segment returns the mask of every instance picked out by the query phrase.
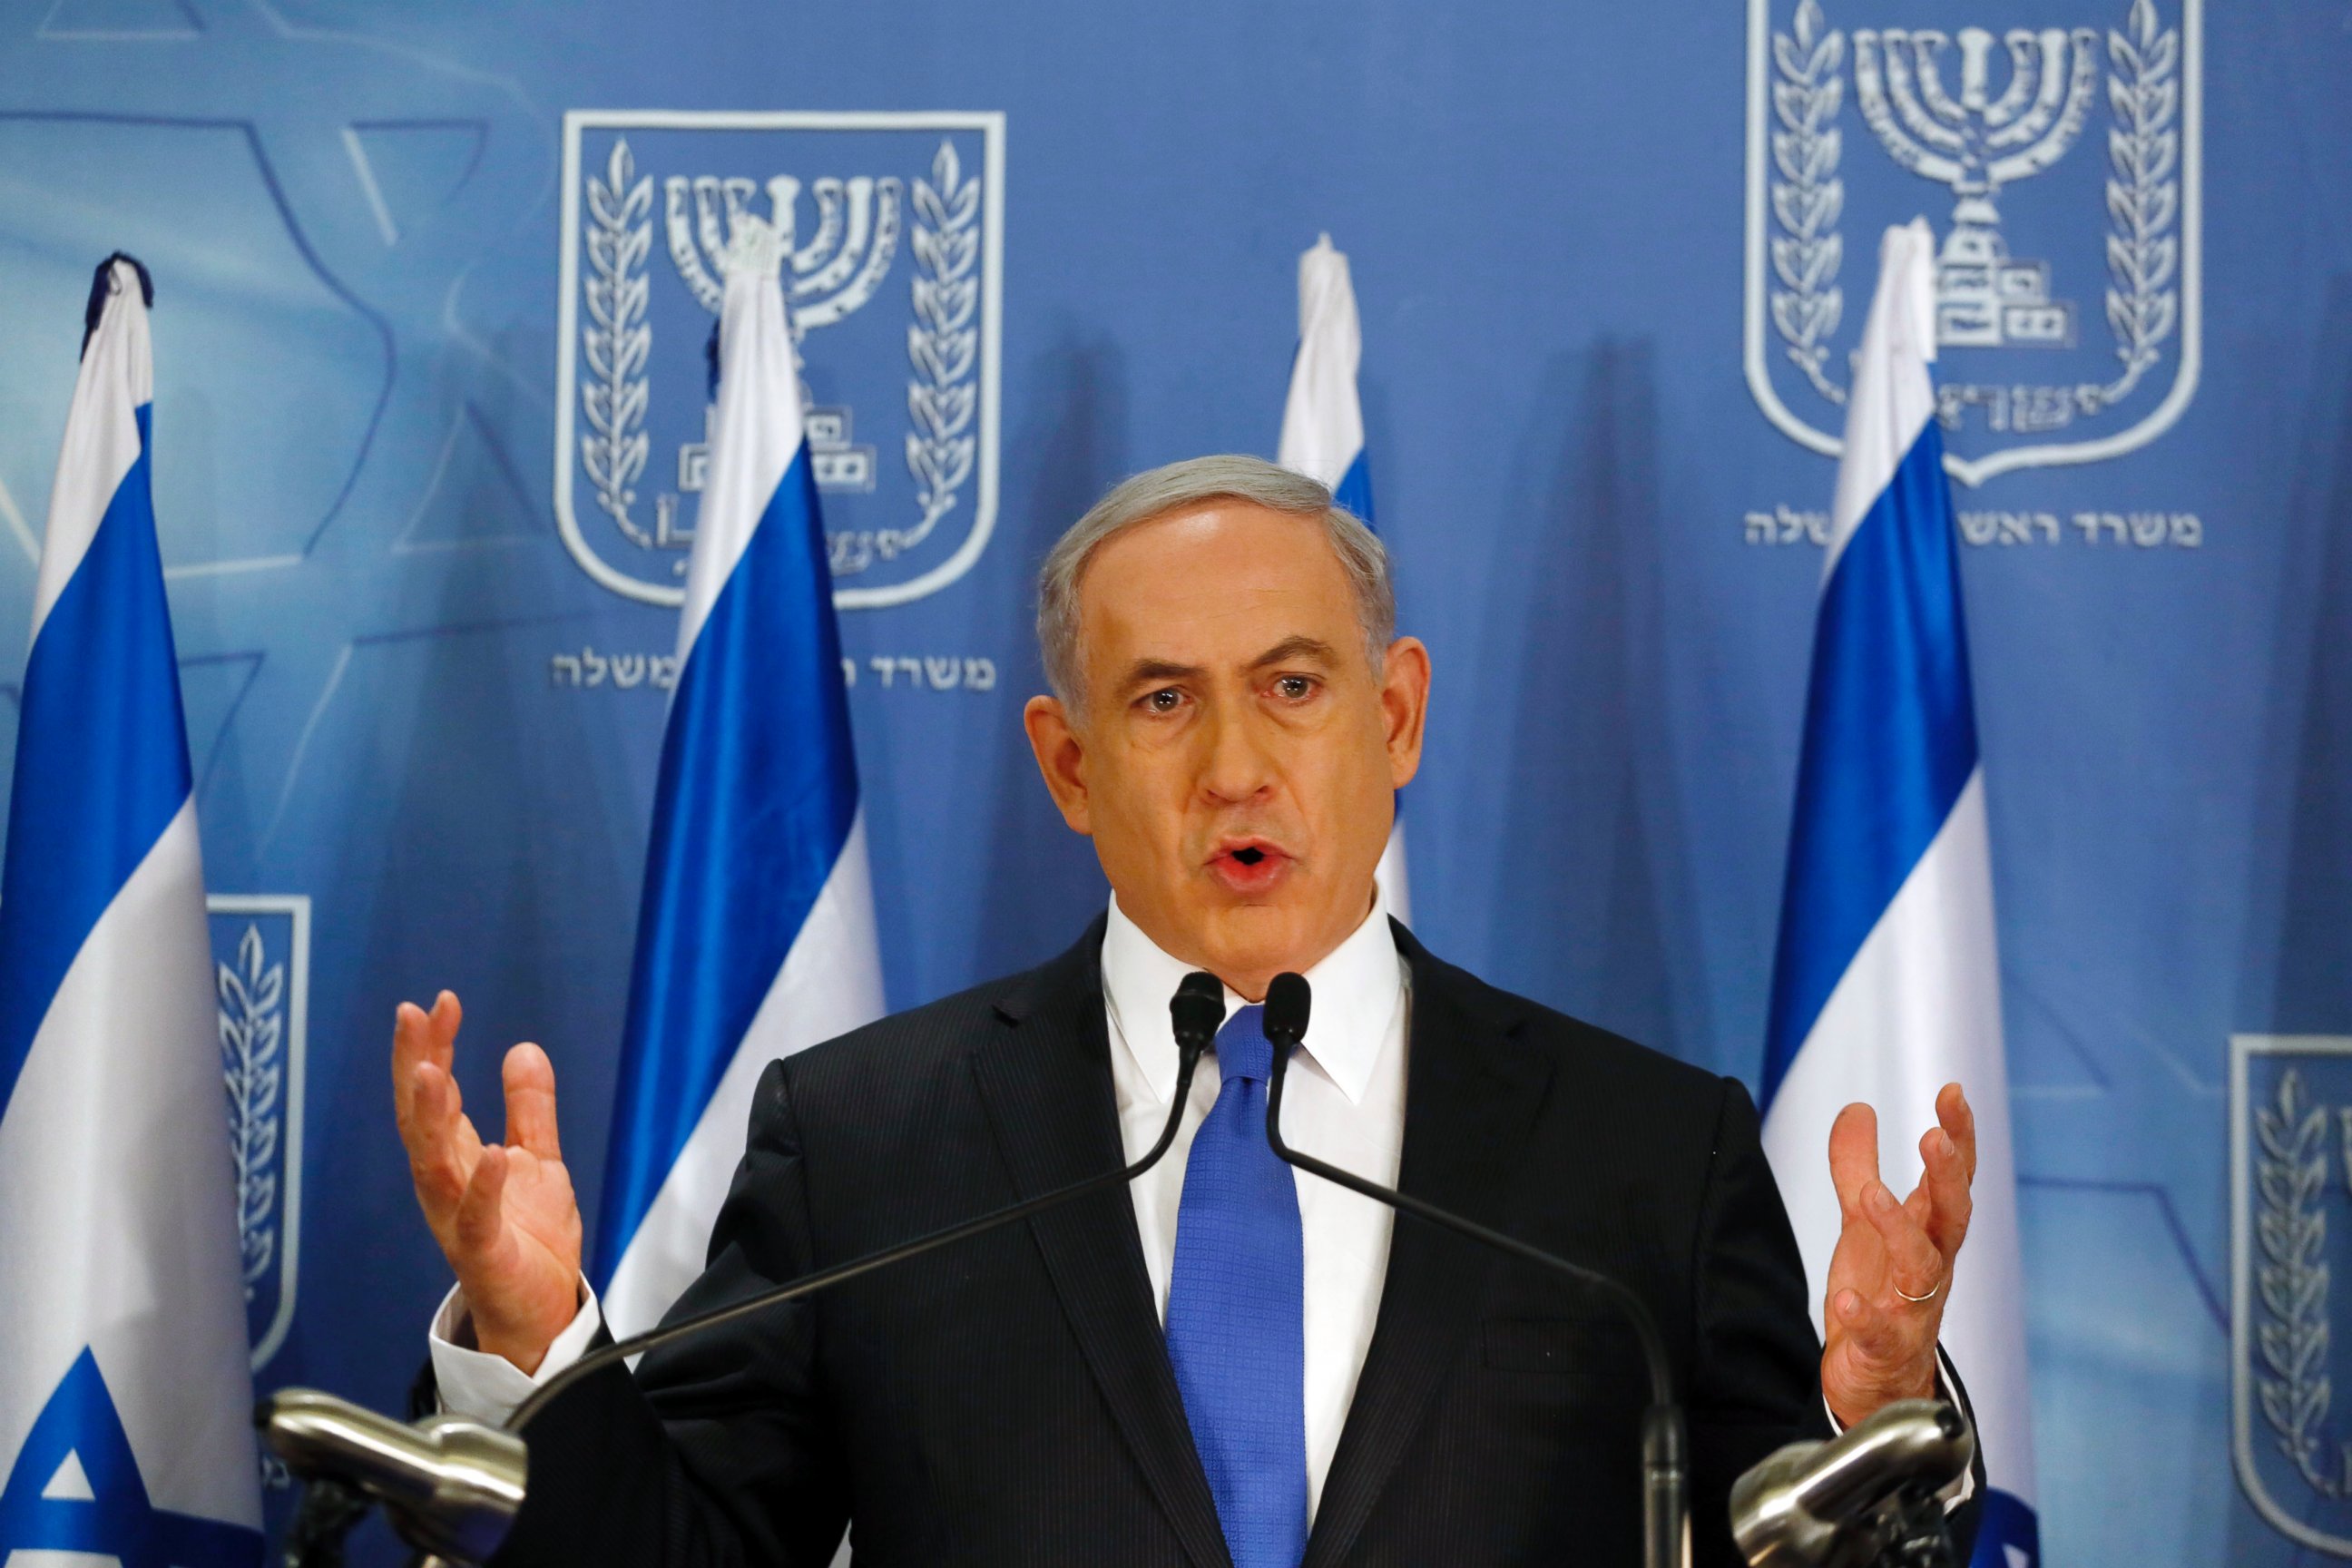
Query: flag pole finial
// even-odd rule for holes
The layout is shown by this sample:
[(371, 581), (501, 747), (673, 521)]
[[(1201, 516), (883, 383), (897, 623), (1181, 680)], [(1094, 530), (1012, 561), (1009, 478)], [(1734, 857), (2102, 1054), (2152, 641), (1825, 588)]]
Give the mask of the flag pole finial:
[(80, 352), (86, 355), (89, 343), (101, 320), (107, 300), (115, 291), (114, 268), (117, 262), (126, 263), (134, 269), (139, 280), (142, 303), (152, 309), (153, 299), (152, 277), (143, 263), (127, 253), (116, 249), (97, 266), (85, 311), (85, 331)]

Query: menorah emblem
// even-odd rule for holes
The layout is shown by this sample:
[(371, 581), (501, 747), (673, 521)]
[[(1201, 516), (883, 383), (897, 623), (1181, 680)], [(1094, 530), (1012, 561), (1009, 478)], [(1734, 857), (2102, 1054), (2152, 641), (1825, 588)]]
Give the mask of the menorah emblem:
[(782, 272), (795, 343), (810, 330), (833, 324), (866, 304), (891, 267), (900, 237), (902, 182), (896, 178), (816, 179), (810, 187), (819, 212), (818, 231), (806, 246), (796, 246), (796, 216), (802, 181), (780, 174), (766, 181), (769, 212), (764, 220), (750, 209), (757, 185), (749, 178), (669, 176), (665, 182), (667, 235), (672, 261), (696, 299), (715, 315), (720, 310), (726, 277), (746, 264)]
[[(2070, 346), (2075, 338), (2073, 304), (2050, 299), (2047, 264), (2011, 260), (2001, 237), (1996, 198), (2002, 188), (2050, 168), (2076, 142), (2094, 100), (2099, 75), (2098, 35), (2091, 29), (2013, 29), (2000, 38), (1981, 28), (1963, 28), (1954, 37), (1931, 29), (1857, 29), (1853, 33), (1855, 94), (1865, 121), (1895, 160), (1911, 172), (1949, 185), (1956, 198), (1951, 226), (1937, 256), (1938, 342), (1965, 346)], [(1991, 60), (1998, 42), (2011, 58), (2010, 81), (1996, 99), (1991, 90)], [(1956, 41), (1959, 55), (1959, 91), (1955, 98), (1942, 78), (1943, 56)]]

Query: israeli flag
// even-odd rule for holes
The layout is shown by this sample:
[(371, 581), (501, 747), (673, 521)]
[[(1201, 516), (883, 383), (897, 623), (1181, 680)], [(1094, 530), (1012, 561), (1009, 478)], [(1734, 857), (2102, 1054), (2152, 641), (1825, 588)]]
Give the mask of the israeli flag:
[(746, 221), (728, 276), (721, 313), (719, 391), (677, 639), (678, 674), (664, 736), (614, 1121), (593, 1255), (606, 1321), (617, 1336), (650, 1328), (703, 1268), (710, 1229), (743, 1150), (755, 1082), (770, 1061), (879, 1017), (883, 995), (863, 823), (827, 554), (803, 427), (802, 395), (779, 275), (779, 241), (767, 225)]
[[(1277, 455), (1279, 465), (1316, 479), (1332, 490), (1337, 502), (1369, 525), (1375, 523), (1358, 378), (1363, 339), (1347, 258), (1324, 233), (1299, 260), (1299, 335), (1285, 408)], [(1411, 923), (1402, 821), (1400, 809), (1377, 872), (1391, 913), (1401, 921)]]
[(1979, 1144), (1972, 1224), (1941, 1330), (1944, 1346), (1968, 1383), (1990, 1480), (1975, 1564), (2019, 1568), (2038, 1561), (2019, 1241), (1982, 767), (1975, 729), (1954, 520), (1928, 368), (1935, 353), (1933, 237), (1924, 220), (1887, 230), (1853, 386), (1822, 589), (1766, 1047), (1764, 1142), (1805, 1257), (1818, 1323), (1841, 1213), (1825, 1157), (1833, 1117), (1857, 1099), (1879, 1108), (1881, 1174), (1898, 1194), (1915, 1184), (1922, 1169), (1914, 1142), (1941, 1085), (1959, 1080), (1975, 1110)]
[(263, 1552), (245, 1306), (201, 859), (186, 737), (150, 489), (151, 353), (145, 272), (119, 255), (100, 268), (37, 570), (0, 897), (0, 1562), (100, 1558), (186, 1568), (258, 1564)]

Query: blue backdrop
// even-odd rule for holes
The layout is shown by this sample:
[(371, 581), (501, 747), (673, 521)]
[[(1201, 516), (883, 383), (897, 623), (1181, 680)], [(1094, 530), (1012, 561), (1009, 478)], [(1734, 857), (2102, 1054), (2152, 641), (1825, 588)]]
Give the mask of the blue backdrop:
[[(444, 1280), (390, 1126), (384, 1067), (394, 1003), (451, 985), (467, 998), (466, 1090), (489, 1104), (499, 1047), (535, 1037), (555, 1057), (573, 1172), (593, 1206), (627, 969), (701, 420), (706, 271), (730, 208), (791, 209), (891, 1003), (910, 1005), (1057, 951), (1104, 896), (1090, 854), (1049, 809), (1015, 721), (1038, 677), (1027, 578), (1049, 540), (1115, 479), (1179, 456), (1273, 448), (1295, 329), (1295, 256), (1324, 228), (1351, 255), (1364, 316), (1366, 423), (1406, 618), (1437, 665), (1427, 766), (1409, 795), (1415, 924), (1435, 949), (1505, 984), (1752, 1083), (1757, 1079), (1838, 406), (1884, 225), (1924, 212), (1945, 241), (1946, 437), (1957, 458), (2016, 1101), (2044, 1538), (2057, 1563), (2290, 1562), (2352, 1549), (2326, 1368), (2328, 1249), (2352, 1233), (2332, 1131), (2280, 1115), (2352, 1096), (2320, 1043), (2250, 1046), (2246, 1106), (2231, 1098), (2231, 1036), (2352, 1033), (2352, 21), (2342, 0), (2252, 5), (2184, 0), (1754, 0), (1695, 5), (338, 5), (302, 0), (10, 0), (0, 22), (0, 628), (24, 626), (91, 265), (120, 247), (156, 276), (155, 476), (220, 947), (224, 1051), (283, 1070), (237, 1111), (260, 1376), (397, 1404)], [(2265, 1250), (2285, 1200), (2336, 1227), (2293, 1259)], [(0, 756), (13, 746), (20, 640), (0, 637)], [(2282, 1195), (2257, 1167), (2318, 1151), (2325, 1184)]]

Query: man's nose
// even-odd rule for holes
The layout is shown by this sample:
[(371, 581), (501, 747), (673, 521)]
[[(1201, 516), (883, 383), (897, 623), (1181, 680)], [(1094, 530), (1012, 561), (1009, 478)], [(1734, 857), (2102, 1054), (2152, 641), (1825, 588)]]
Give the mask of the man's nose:
[(1206, 750), (1201, 778), (1202, 793), (1220, 804), (1243, 804), (1255, 799), (1271, 790), (1276, 777), (1274, 761), (1257, 725), (1251, 723), (1249, 714), (1214, 713), (1203, 729)]

